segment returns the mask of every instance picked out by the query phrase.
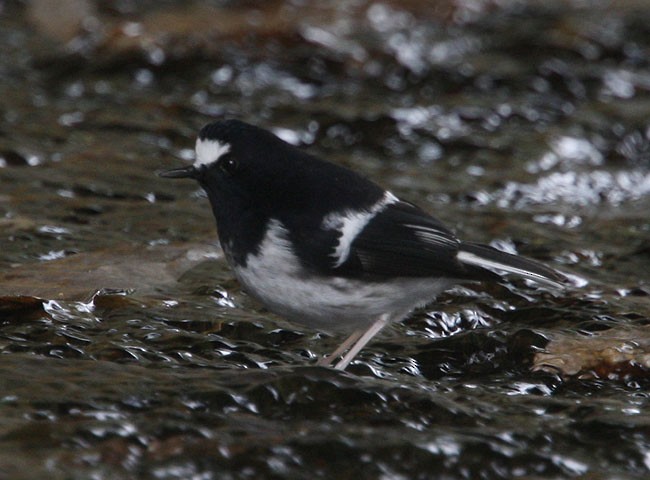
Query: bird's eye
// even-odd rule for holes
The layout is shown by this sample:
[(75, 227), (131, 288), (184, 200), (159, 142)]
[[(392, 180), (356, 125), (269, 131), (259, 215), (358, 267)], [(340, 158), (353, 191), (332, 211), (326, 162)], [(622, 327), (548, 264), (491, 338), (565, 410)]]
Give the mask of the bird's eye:
[(219, 160), (219, 165), (222, 170), (226, 173), (231, 175), (237, 170), (238, 164), (237, 160), (232, 154), (227, 154)]

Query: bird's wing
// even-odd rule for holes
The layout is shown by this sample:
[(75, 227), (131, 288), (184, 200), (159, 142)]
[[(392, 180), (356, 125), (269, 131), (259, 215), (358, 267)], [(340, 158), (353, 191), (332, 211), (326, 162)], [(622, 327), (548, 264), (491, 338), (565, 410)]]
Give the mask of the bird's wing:
[(473, 243), (463, 243), (457, 257), (459, 261), (466, 265), (471, 265), (488, 270), (500, 272), (512, 273), (536, 282), (558, 289), (564, 288), (567, 281), (566, 277), (555, 270), (539, 262), (517, 255), (510, 254), (493, 248), (489, 246)]
[[(350, 242), (348, 255), (345, 259), (340, 259), (333, 269), (352, 276), (363, 275), (385, 277), (414, 277), (443, 275), (455, 279), (489, 279), (493, 275), (481, 268), (459, 262), (457, 256), (461, 244), (459, 240), (440, 222), (417, 207), (407, 202), (398, 201), (388, 204), (371, 218)], [(338, 242), (344, 240), (343, 235)]]
[[(458, 280), (499, 280), (498, 272), (512, 273), (557, 288), (562, 287), (564, 277), (554, 270), (534, 260), (500, 251), (485, 245), (462, 242), (439, 221), (412, 204), (395, 200), (382, 205), (377, 211), (345, 212), (339, 215), (332, 215), (319, 225), (307, 229), (291, 228), (296, 252), (305, 266), (325, 274), (352, 277), (365, 277), (378, 280), (396, 277), (431, 277), (442, 276)], [(307, 225), (305, 219), (298, 224)]]

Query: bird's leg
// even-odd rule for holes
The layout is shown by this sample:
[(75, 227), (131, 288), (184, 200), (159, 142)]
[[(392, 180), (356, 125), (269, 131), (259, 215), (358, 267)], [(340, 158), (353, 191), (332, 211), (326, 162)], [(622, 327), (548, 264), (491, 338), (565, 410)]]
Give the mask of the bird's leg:
[(359, 339), (364, 332), (364, 330), (356, 330), (330, 355), (322, 358), (315, 364), (318, 366), (330, 366), (332, 362), (348, 349), (351, 345)]
[[(391, 317), (387, 314), (382, 314), (359, 338), (350, 349), (334, 367), (336, 370), (344, 370), (353, 359), (366, 344), (389, 322)], [(344, 343), (348, 343), (349, 339)]]

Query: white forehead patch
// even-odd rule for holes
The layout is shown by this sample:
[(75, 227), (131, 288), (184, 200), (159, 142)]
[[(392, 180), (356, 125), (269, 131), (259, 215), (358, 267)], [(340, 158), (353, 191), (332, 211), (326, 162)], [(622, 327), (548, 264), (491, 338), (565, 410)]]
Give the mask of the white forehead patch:
[(218, 161), (220, 157), (227, 153), (231, 150), (230, 144), (216, 140), (197, 138), (195, 148), (196, 154), (196, 158), (193, 166), (195, 167), (208, 166)]

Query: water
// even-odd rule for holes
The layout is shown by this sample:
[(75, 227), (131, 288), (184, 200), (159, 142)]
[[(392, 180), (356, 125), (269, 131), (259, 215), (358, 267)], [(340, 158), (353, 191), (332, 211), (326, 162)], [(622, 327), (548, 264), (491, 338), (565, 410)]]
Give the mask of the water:
[[(228, 4), (172, 2), (91, 2), (68, 0), (51, 12), (48, 2), (5, 2), (0, 19), (0, 99), (0, 359), (0, 478), (196, 478), (646, 478), (650, 473), (648, 398), (650, 291), (649, 285), (650, 119), (649, 10), (643, 3), (519, 2), (487, 6), (470, 2), (383, 2)], [(317, 358), (333, 350), (341, 338), (301, 328), (268, 313), (243, 293), (223, 261), (207, 201), (192, 182), (166, 183), (154, 171), (191, 161), (194, 135), (205, 122), (224, 113), (270, 128), (286, 140), (362, 172), (441, 218), (463, 238), (486, 242), (548, 262), (571, 275), (572, 286), (559, 293), (514, 280), (491, 286), (467, 285), (446, 293), (406, 322), (387, 328), (344, 373), (313, 366)]]

